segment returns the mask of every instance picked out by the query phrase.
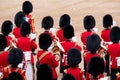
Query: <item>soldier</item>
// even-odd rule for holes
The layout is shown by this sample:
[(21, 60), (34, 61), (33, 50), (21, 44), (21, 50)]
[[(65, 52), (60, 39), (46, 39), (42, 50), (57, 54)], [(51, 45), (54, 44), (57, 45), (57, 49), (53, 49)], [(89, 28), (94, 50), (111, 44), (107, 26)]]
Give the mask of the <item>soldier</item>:
[[(108, 47), (108, 44), (109, 46), (112, 42), (110, 40), (110, 31), (112, 27), (113, 23), (113, 19), (111, 15), (110, 14), (106, 14), (103, 18), (103, 26), (104, 28), (101, 32), (101, 37), (103, 41), (103, 45), (106, 47)], [(107, 73), (107, 75), (110, 75), (110, 73), (109, 70), (110, 72), (109, 67), (110, 65), (108, 64), (110, 63), (109, 60), (109, 55), (108, 53), (105, 57), (106, 61), (106, 66), (105, 70)]]
[(101, 41), (99, 36), (97, 34), (94, 34), (90, 35), (87, 39), (86, 46), (88, 51), (89, 52), (86, 52), (84, 56), (85, 62), (84, 60), (85, 65), (86, 79), (87, 80), (89, 80), (89, 76), (88, 72), (86, 72), (88, 64), (88, 63), (92, 57), (96, 56), (100, 56), (97, 52), (97, 51), (100, 47), (100, 41)]
[(42, 49), (38, 51), (37, 56), (37, 61), (38, 59), (37, 63), (39, 64), (43, 64), (44, 63), (48, 65), (52, 68), (52, 80), (57, 80), (58, 77), (57, 74), (56, 70), (55, 70), (58, 65), (58, 61), (56, 59), (55, 55), (52, 54), (54, 53), (49, 52), (48, 49), (51, 45), (52, 44), (52, 40), (51, 36), (47, 33), (42, 33), (39, 37), (39, 48)]
[(63, 30), (63, 34), (66, 39), (65, 41), (61, 42), (61, 44), (64, 50), (64, 53), (62, 50), (61, 53), (62, 58), (60, 66), (60, 72), (63, 73), (64, 69), (68, 68), (69, 66), (67, 63), (67, 58), (66, 60), (67, 56), (67, 52), (72, 48), (76, 48), (81, 51), (82, 50), (81, 46), (80, 46), (75, 42), (72, 41), (72, 37), (74, 36), (74, 29), (72, 25), (66, 25), (64, 29)]
[(7, 20), (3, 22), (1, 29), (2, 34), (6, 36), (7, 40), (7, 46), (9, 46), (11, 41), (12, 41), (12, 37), (10, 36), (10, 32), (11, 34), (13, 27), (13, 23), (9, 20)]
[(8, 64), (8, 51), (4, 51), (4, 50), (7, 46), (7, 40), (5, 36), (1, 34), (0, 35), (0, 71), (4, 66), (5, 68)]
[(70, 67), (66, 69), (65, 73), (68, 74), (70, 74), (75, 77), (75, 80), (84, 80), (84, 70), (83, 72), (81, 68), (79, 68), (79, 64), (81, 61), (82, 60), (81, 53), (78, 49), (74, 48), (73, 48), (69, 50), (67, 54), (67, 62)]
[(52, 70), (50, 66), (46, 64), (39, 64), (37, 67), (37, 80), (52, 80)]
[(19, 48), (15, 48), (11, 49), (11, 50), (8, 57), (8, 63), (10, 64), (2, 69), (3, 75), (3, 79), (8, 77), (10, 73), (14, 72), (18, 72), (22, 75), (23, 79), (24, 80), (26, 80), (25, 71), (26, 70), (23, 70), (19, 68), (18, 69), (18, 64), (22, 62), (23, 58), (23, 54), (22, 50), (21, 50)]
[(103, 58), (99, 57), (92, 57), (89, 62), (88, 65), (87, 71), (90, 75), (89, 78), (90, 76), (89, 80), (99, 80), (101, 78), (98, 76), (104, 73), (105, 65)]
[(101, 33), (101, 37), (103, 40), (103, 45), (106, 46), (110, 43), (110, 31), (113, 24), (113, 19), (111, 15), (110, 14), (106, 14), (103, 18), (103, 26), (104, 28)]
[[(30, 39), (29, 36), (31, 28), (30, 29), (30, 24), (27, 22), (24, 22), (21, 24), (20, 31), (21, 34), (23, 36), (19, 38), (16, 43), (17, 47), (21, 49), (24, 53), (25, 56), (28, 55), (30, 56), (27, 56), (31, 58), (29, 59), (33, 65), (34, 63), (34, 58), (32, 53), (32, 49), (35, 49), (33, 50), (37, 49), (37, 45), (34, 40)], [(26, 56), (25, 59), (26, 60), (28, 60)], [(28, 53), (27, 54), (27, 52), (28, 52)]]
[(60, 42), (67, 40), (66, 39), (65, 37), (64, 39), (63, 33), (63, 29), (65, 26), (66, 25), (70, 25), (70, 20), (71, 20), (69, 15), (67, 14), (63, 14), (60, 18), (59, 25), (60, 29), (56, 32), (56, 36), (58, 37)]
[(87, 37), (94, 33), (93, 30), (94, 26), (95, 28), (96, 23), (94, 17), (91, 15), (87, 15), (86, 17), (85, 15), (83, 22), (84, 28), (86, 31), (81, 33), (80, 37), (83, 44), (84, 53), (85, 52), (87, 51), (86, 46)]
[(120, 67), (119, 63), (120, 51), (120, 46), (119, 42), (120, 38), (120, 28), (117, 26), (115, 26), (111, 29), (110, 34), (110, 39), (112, 43), (113, 44), (108, 45), (108, 47), (107, 51), (111, 58), (110, 63), (111, 61), (111, 80), (116, 80), (117, 76), (116, 75), (117, 72), (120, 72), (120, 68), (118, 67)]
[(23, 1), (22, 10), (25, 14), (26, 18), (26, 21), (30, 23), (31, 29), (31, 33), (35, 33), (35, 27), (34, 18), (31, 14), (33, 11), (33, 6), (31, 2), (29, 1), (25, 1), (24, 3)]
[(25, 15), (22, 11), (18, 11), (20, 12), (17, 12), (15, 16), (14, 21), (16, 27), (14, 28), (13, 29), (13, 34), (15, 37), (15, 38), (19, 39), (18, 38), (22, 37), (21, 33), (20, 32), (20, 25), (25, 21), (26, 21)]

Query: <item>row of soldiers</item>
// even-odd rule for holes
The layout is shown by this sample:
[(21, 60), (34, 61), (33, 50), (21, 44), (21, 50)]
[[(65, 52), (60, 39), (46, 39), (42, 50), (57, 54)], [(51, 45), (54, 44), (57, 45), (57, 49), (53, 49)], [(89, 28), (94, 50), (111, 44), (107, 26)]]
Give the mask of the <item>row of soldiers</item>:
[[(0, 38), (0, 68), (1, 76), (2, 80), (6, 79), (10, 80), (11, 76), (14, 77), (13, 75), (17, 75), (19, 73), (21, 74), (23, 79), (21, 80), (32, 80), (34, 79), (29, 79), (31, 75), (27, 77), (27, 73), (31, 73), (33, 73), (32, 76), (34, 75), (34, 66), (32, 71), (33, 72), (29, 72), (30, 70), (27, 71), (28, 62), (29, 63), (33, 66), (36, 64), (37, 70), (37, 80), (57, 80), (58, 76), (56, 71), (56, 67), (58, 67), (60, 60), (60, 73), (64, 73), (63, 80), (67, 80), (71, 77), (71, 80), (97, 80), (106, 76), (107, 75), (104, 75), (105, 71), (109, 77), (110, 75), (111, 80), (116, 80), (116, 79), (120, 80), (119, 75), (115, 75), (120, 71), (119, 67), (120, 59), (119, 61), (120, 53), (119, 55), (120, 50), (119, 46), (120, 34), (120, 28), (117, 26), (112, 27), (113, 23), (113, 19), (111, 15), (109, 14), (105, 15), (103, 18), (103, 27), (105, 28), (101, 33), (101, 39), (100, 37), (94, 30), (96, 22), (95, 21), (94, 16), (90, 15), (85, 16), (83, 23), (86, 31), (81, 33), (80, 38), (83, 44), (83, 49), (84, 53), (82, 54), (81, 55), (82, 49), (82, 47), (78, 44), (76, 42), (76, 38), (74, 30), (74, 27), (70, 24), (71, 20), (70, 16), (67, 14), (61, 15), (59, 23), (60, 29), (57, 30), (53, 28), (54, 22), (53, 18), (51, 16), (47, 16), (43, 18), (41, 23), (42, 27), (45, 31), (41, 33), (40, 34), (38, 38), (38, 44), (35, 42), (36, 38), (34, 21), (34, 17), (30, 14), (33, 10), (33, 6), (31, 2), (29, 1), (25, 1), (22, 6), (23, 11), (21, 11), (17, 12), (15, 16), (14, 21), (16, 27), (14, 28), (13, 29), (13, 24), (11, 21), (7, 20), (2, 24)], [(81, 69), (79, 65), (82, 59), (83, 56), (84, 62), (84, 70)], [(34, 61), (34, 55), (38, 55), (37, 56), (37, 62)], [(39, 46), (40, 51), (39, 49), (36, 54), (34, 52), (38, 47)], [(11, 32), (15, 36), (9, 36)], [(12, 47), (14, 49), (8, 50)], [(102, 53), (101, 55), (101, 50), (103, 50)], [(100, 45), (102, 44), (103, 46)]]

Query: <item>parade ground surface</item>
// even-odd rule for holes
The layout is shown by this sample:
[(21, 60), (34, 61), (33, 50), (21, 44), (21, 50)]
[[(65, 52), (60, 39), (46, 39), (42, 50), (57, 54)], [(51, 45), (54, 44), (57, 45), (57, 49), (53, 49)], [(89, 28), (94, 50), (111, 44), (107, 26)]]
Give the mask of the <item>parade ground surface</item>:
[[(32, 14), (35, 18), (35, 22), (37, 38), (36, 41), (38, 44), (38, 37), (41, 32), (43, 32), (43, 29), (41, 29), (41, 21), (43, 17), (48, 16), (52, 16), (54, 20), (54, 28), (59, 29), (59, 20), (61, 15), (65, 14), (69, 14), (71, 17), (71, 23), (73, 26), (75, 30), (75, 34), (77, 38), (77, 43), (82, 46), (81, 39), (80, 41), (80, 36), (83, 31), (85, 31), (83, 25), (83, 20), (84, 16), (89, 15), (93, 15), (95, 17), (96, 23), (96, 28), (98, 28), (98, 33), (99, 35), (102, 29), (103, 29), (102, 24), (102, 19), (105, 14), (110, 14), (112, 15), (115, 22), (116, 22), (115, 26), (116, 25), (120, 26), (120, 0), (29, 0), (32, 2), (34, 9), (32, 13)], [(26, 0), (0, 0), (0, 26), (1, 26), (3, 21), (6, 20), (11, 20), (14, 24), (14, 17), (17, 12), (22, 10), (22, 3)], [(59, 74), (59, 68), (57, 68), (57, 71), (59, 76), (59, 80), (62, 76), (63, 75)], [(83, 67), (83, 62), (81, 62), (80, 67), (84, 68)], [(39, 48), (35, 51), (37, 52), (37, 51)]]

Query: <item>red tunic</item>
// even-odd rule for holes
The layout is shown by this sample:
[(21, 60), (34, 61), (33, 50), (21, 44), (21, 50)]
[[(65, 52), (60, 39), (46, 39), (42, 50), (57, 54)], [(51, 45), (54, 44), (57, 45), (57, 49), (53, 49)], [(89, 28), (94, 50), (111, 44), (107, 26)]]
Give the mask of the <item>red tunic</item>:
[(89, 61), (92, 57), (101, 56), (99, 54), (95, 53), (93, 54), (88, 52), (88, 53), (85, 54), (85, 62), (87, 67)]
[(59, 39), (60, 42), (67, 40), (66, 39), (63, 35), (63, 29), (59, 29), (56, 33), (56, 35)]
[(61, 42), (61, 44), (65, 51), (63, 54), (65, 54), (72, 48), (76, 48), (80, 50), (81, 51), (82, 50), (81, 46), (80, 46), (76, 43), (72, 41), (68, 40)]
[(4, 52), (0, 53), (0, 68), (5, 67), (8, 65), (8, 52)]
[[(100, 56), (100, 55), (96, 53), (94, 54), (90, 53), (86, 53), (85, 58), (85, 62), (87, 67), (88, 65), (88, 63), (92, 57)], [(90, 80), (90, 75), (87, 71), (86, 74), (86, 80)], [(103, 74), (99, 75), (100, 78), (104, 77), (103, 76)]]
[(13, 72), (17, 72), (21, 74), (24, 80), (26, 80), (25, 72), (26, 71), (19, 68), (12, 68), (11, 66), (7, 66), (2, 69), (3, 74), (3, 78), (7, 78), (9, 74)]
[(108, 45), (108, 50), (106, 51), (110, 54), (112, 63), (111, 68), (114, 68), (112, 69), (117, 68), (117, 66), (116, 57), (120, 57), (120, 44), (118, 43), (114, 44)]
[[(88, 72), (86, 72), (86, 80), (94, 80), (94, 79), (92, 79), (94, 77), (90, 74)], [(104, 78), (104, 74), (100, 74), (100, 75), (98, 75), (98, 80), (100, 80), (100, 78)], [(95, 80), (96, 80), (96, 79)]]
[(9, 46), (11, 41), (12, 41), (12, 38), (10, 36), (6, 36), (7, 42), (7, 46)]
[(102, 29), (101, 36), (102, 40), (103, 38), (103, 41), (108, 42), (110, 42), (110, 29), (104, 29), (103, 31)]
[(85, 31), (87, 32), (83, 32), (81, 35), (81, 40), (84, 46), (85, 44), (86, 46), (86, 43), (87, 37), (91, 35), (92, 34), (94, 33), (91, 31)]
[[(44, 63), (49, 65), (52, 69), (53, 74), (51, 75), (53, 75), (53, 79), (56, 79), (58, 77), (55, 69), (58, 65), (58, 61), (56, 61), (55, 56), (51, 55), (53, 54), (49, 52), (38, 62), (41, 64), (43, 64)], [(40, 50), (42, 51), (38, 51), (37, 56), (37, 58), (39, 61), (39, 57), (46, 51)]]
[[(22, 37), (20, 38), (19, 38), (16, 44), (18, 48), (20, 48), (23, 52), (30, 51), (32, 52), (32, 48), (33, 49), (37, 49), (37, 43), (36, 45), (35, 41), (29, 39), (31, 38), (23, 37)], [(31, 52), (31, 60), (33, 64), (34, 62), (33, 54)]]
[(61, 61), (63, 61), (62, 65), (65, 66), (67, 66), (67, 52), (72, 48), (76, 48), (81, 51), (83, 49), (81, 47), (74, 42), (69, 40), (68, 40), (61, 42), (61, 44), (63, 48), (65, 51), (66, 52), (62, 52), (63, 56), (63, 60)]
[(66, 72), (67, 73), (73, 75), (75, 78), (75, 80), (84, 80), (84, 72), (79, 68), (77, 67), (73, 68), (71, 67), (67, 69)]
[(35, 32), (35, 28), (34, 17), (31, 15), (30, 14), (26, 15), (27, 22), (28, 21), (30, 24), (31, 28), (31, 32), (34, 33)]
[(16, 36), (14, 37), (18, 39), (19, 38), (23, 36), (20, 34), (20, 29), (21, 28), (17, 27), (13, 29), (13, 35)]
[(42, 33), (40, 34), (46, 33), (50, 35), (53, 41), (55, 38), (56, 37), (52, 34), (53, 33), (49, 31), (45, 31)]

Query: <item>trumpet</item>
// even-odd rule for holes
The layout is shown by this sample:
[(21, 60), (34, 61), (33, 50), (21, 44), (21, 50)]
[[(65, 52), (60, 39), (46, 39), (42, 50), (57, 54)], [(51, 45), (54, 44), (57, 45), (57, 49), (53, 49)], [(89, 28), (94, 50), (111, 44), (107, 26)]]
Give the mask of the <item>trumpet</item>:
[(61, 51), (64, 52), (65, 52), (65, 51), (61, 44), (60, 45), (60, 41), (59, 43), (56, 39), (54, 42), (54, 46), (52, 48), (53, 55), (55, 56), (57, 61), (60, 61), (62, 58), (60, 53)]
[(8, 51), (8, 53), (11, 49), (16, 48), (18, 47), (15, 45), (16, 44), (11, 41), (9, 46), (4, 49), (4, 51)]
[(108, 54), (107, 53), (107, 47), (101, 44), (101, 46), (98, 50), (97, 52), (100, 56)]

